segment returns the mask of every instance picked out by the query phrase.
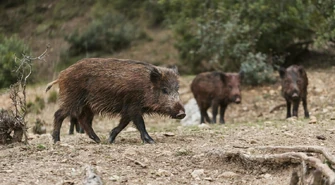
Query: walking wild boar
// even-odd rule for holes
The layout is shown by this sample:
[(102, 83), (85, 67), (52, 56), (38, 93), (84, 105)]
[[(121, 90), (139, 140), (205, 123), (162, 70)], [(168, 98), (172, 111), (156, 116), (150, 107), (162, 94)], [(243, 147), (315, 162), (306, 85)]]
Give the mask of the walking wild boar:
[(291, 117), (291, 104), (293, 104), (293, 116), (298, 116), (298, 109), (300, 101), (302, 101), (304, 110), (305, 118), (309, 118), (309, 113), (307, 107), (307, 92), (308, 80), (307, 75), (303, 67), (298, 65), (292, 65), (286, 69), (284, 68), (280, 68), (279, 71), (280, 76), (281, 80), (282, 90), (282, 96), (285, 98), (287, 106), (287, 118)]
[[(225, 111), (229, 103), (236, 102), (238, 105), (241, 101), (241, 96), (240, 87), (241, 81), (243, 77), (243, 72), (237, 73), (225, 73), (214, 71), (216, 72), (206, 72), (198, 74), (193, 81), (191, 85), (191, 90), (196, 100), (200, 110), (201, 118), (200, 123), (204, 123), (206, 119), (207, 123), (216, 123), (216, 117), (218, 112), (218, 108), (220, 105), (220, 123), (225, 123), (224, 117)], [(211, 120), (207, 113), (207, 109), (212, 106), (213, 119)]]
[(51, 88), (53, 84), (59, 83), (59, 92), (60, 108), (54, 113), (54, 127), (52, 135), (54, 142), (60, 141), (60, 131), (63, 120), (68, 116), (75, 119), (85, 131), (91, 139), (98, 143), (101, 141), (92, 128), (92, 120), (95, 114), (109, 115), (112, 116), (120, 114), (121, 118), (118, 126), (111, 130), (109, 137), (109, 143), (113, 143), (117, 135), (132, 121), (140, 133), (143, 143), (154, 143), (154, 141), (148, 134), (146, 130), (143, 118), (143, 114), (156, 114), (167, 115), (176, 119), (181, 119), (185, 117), (185, 110), (179, 98), (178, 87), (179, 89), (178, 73), (176, 68), (171, 68), (157, 67), (148, 63), (130, 60), (117, 59), (109, 58), (105, 59), (99, 58), (87, 58), (81, 60), (64, 70), (60, 73), (58, 79), (48, 84), (47, 90)]

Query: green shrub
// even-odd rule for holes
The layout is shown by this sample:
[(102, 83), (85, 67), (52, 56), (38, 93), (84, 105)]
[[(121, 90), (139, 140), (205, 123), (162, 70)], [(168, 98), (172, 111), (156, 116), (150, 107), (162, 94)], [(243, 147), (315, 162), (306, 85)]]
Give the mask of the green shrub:
[(56, 103), (56, 102), (58, 98), (58, 93), (56, 91), (52, 91), (49, 93), (48, 100), (47, 98), (48, 103)]
[[(23, 54), (29, 55), (30, 53), (30, 48), (20, 39), (16, 36), (12, 36), (8, 38), (2, 35), (0, 35), (0, 88), (8, 88), (9, 86), (17, 81), (17, 75), (19, 75), (15, 73), (16, 68), (18, 67), (15, 61), (15, 56), (19, 57)], [(30, 81), (30, 82), (34, 80), (34, 72), (32, 72), (32, 73), (28, 80)]]
[(41, 113), (41, 112), (45, 107), (45, 103), (44, 99), (38, 96), (37, 97), (36, 95), (35, 100), (34, 102), (29, 101), (27, 104), (27, 112), (29, 113), (33, 113), (37, 114)]
[(249, 53), (245, 59), (245, 60), (241, 65), (241, 69), (244, 73), (244, 82), (245, 84), (254, 85), (260, 85), (268, 83), (273, 83), (275, 82), (274, 71), (272, 66), (265, 62), (267, 57), (265, 54), (259, 53), (255, 54), (251, 53)]

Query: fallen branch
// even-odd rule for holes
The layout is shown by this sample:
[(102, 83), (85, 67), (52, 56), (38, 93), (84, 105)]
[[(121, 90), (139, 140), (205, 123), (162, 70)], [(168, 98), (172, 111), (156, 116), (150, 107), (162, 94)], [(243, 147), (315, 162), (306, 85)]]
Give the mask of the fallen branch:
[(280, 104), (274, 107), (270, 110), (270, 113), (274, 113), (272, 112), (279, 110), (281, 107), (285, 107), (286, 105), (286, 103), (281, 103), (283, 104)]
[(309, 152), (322, 154), (330, 163), (335, 165), (335, 157), (328, 152), (325, 148), (317, 146), (260, 146), (262, 147), (257, 147), (254, 149), (262, 150), (266, 150), (280, 152), (288, 152), (292, 151), (297, 152)]
[(138, 165), (139, 165), (143, 168), (144, 168), (148, 167), (143, 163), (134, 159), (130, 157), (126, 156), (125, 158), (126, 158)]

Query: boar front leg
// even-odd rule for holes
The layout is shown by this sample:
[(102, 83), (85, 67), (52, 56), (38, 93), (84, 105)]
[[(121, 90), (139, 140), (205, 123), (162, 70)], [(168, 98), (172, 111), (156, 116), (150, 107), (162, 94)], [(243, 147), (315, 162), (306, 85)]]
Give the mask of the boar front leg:
[(307, 108), (307, 97), (305, 97), (302, 99), (303, 105), (305, 118), (309, 118), (309, 112)]
[(292, 117), (291, 116), (291, 101), (287, 99), (286, 100), (287, 110), (287, 114), (286, 118)]
[(149, 135), (146, 130), (143, 118), (141, 115), (136, 115), (135, 117), (134, 115), (133, 121), (137, 129), (139, 130), (143, 143), (147, 143), (151, 144), (155, 143), (154, 141)]
[(298, 110), (300, 101), (294, 101), (293, 104), (293, 116), (298, 117)]
[(109, 140), (108, 138), (109, 143), (114, 143), (116, 136), (128, 125), (131, 120), (130, 120), (129, 116), (123, 115), (122, 115), (119, 125), (113, 129), (110, 133)]
[(225, 123), (224, 117), (226, 108), (227, 108), (227, 104), (223, 103), (220, 105), (220, 123), (223, 124)]

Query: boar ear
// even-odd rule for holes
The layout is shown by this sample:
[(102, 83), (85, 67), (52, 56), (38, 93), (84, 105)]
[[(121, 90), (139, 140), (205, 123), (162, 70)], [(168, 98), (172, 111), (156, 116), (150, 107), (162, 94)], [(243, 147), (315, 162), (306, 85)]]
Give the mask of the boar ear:
[(220, 75), (221, 81), (225, 84), (227, 80), (227, 78), (228, 78), (226, 74), (221, 72)]
[(280, 77), (281, 78), (283, 79), (285, 75), (286, 71), (287, 70), (283, 67), (280, 67), (279, 71)]
[(150, 80), (154, 83), (156, 83), (161, 79), (162, 75), (159, 70), (155, 67), (153, 68), (152, 69), (150, 73)]
[(172, 71), (176, 73), (178, 75), (179, 75), (178, 68), (176, 65), (174, 65), (171, 67), (169, 68), (173, 70)]
[(244, 76), (244, 71), (242, 70), (240, 70), (239, 75), (241, 82), (243, 80)]
[(302, 66), (298, 66), (298, 70), (301, 75), (305, 74), (304, 73), (304, 68)]

